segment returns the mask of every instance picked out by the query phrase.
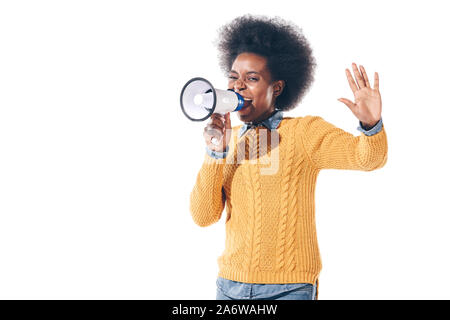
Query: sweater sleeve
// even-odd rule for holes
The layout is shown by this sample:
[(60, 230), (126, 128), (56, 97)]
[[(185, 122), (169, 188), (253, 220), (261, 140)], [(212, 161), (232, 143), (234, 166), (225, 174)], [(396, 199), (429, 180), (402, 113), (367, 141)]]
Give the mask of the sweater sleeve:
[(388, 147), (384, 124), (379, 132), (370, 136), (363, 134), (355, 136), (337, 127), (318, 116), (307, 116), (300, 119), (300, 123), (298, 131), (303, 148), (312, 165), (318, 169), (345, 169), (352, 170), (371, 171), (382, 167), (386, 164)]
[(226, 198), (223, 189), (223, 171), (225, 163), (225, 159), (216, 159), (205, 153), (205, 156), (203, 164), (197, 176), (196, 182), (190, 196), (190, 211), (193, 219), (196, 224), (202, 227), (205, 227), (215, 223), (220, 219), (224, 208)]

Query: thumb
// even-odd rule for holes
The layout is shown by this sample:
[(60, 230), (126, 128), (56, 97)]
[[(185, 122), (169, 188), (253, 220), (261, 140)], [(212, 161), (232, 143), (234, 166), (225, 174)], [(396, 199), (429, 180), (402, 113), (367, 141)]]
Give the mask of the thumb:
[(225, 128), (227, 129), (231, 129), (231, 123), (230, 116), (230, 112), (229, 112), (225, 114)]
[(353, 112), (357, 111), (356, 110), (356, 106), (353, 102), (349, 100), (344, 98), (339, 98), (341, 99), (336, 99), (339, 101), (343, 103)]

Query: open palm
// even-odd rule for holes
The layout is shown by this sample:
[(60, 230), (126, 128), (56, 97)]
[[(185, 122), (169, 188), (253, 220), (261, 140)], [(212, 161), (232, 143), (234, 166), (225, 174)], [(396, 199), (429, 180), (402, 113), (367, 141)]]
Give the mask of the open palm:
[(382, 107), (381, 96), (379, 90), (379, 77), (377, 72), (375, 72), (374, 81), (374, 88), (371, 88), (369, 80), (364, 68), (361, 64), (360, 66), (361, 72), (354, 62), (352, 65), (356, 80), (356, 83), (351, 73), (348, 69), (345, 70), (348, 82), (353, 93), (355, 102), (344, 98), (337, 99), (345, 104), (360, 121), (365, 126), (371, 127), (377, 123), (381, 118), (381, 113)]

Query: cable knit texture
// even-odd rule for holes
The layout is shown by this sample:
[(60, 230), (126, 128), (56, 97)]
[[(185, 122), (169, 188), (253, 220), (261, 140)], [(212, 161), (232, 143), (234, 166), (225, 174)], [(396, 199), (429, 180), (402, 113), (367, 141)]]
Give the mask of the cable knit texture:
[[(237, 133), (242, 125), (233, 127), (233, 135), (230, 141), (230, 147), (226, 159), (216, 159), (206, 154), (190, 196), (190, 212), (195, 223), (204, 227), (219, 221), (226, 204), (226, 239), (224, 253), (218, 258), (219, 276), (231, 280), (249, 283), (309, 283), (313, 284), (317, 281), (322, 267), (316, 232), (314, 194), (317, 177), (320, 169), (343, 169), (369, 171), (383, 167), (387, 160), (387, 137), (383, 126), (381, 131), (372, 136), (361, 135), (355, 136), (337, 127), (318, 116), (307, 116), (303, 117), (285, 117), (275, 131), (271, 132), (261, 127), (251, 129), (240, 139)], [(261, 148), (259, 144), (260, 139), (267, 140), (268, 148)], [(262, 174), (264, 168), (277, 168), (269, 174)], [(273, 134), (277, 135), (277, 143), (272, 143)]]

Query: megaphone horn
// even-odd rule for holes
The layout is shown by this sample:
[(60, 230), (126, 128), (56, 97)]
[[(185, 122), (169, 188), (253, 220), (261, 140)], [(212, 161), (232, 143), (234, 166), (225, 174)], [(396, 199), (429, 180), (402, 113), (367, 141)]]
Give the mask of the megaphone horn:
[(235, 92), (231, 89), (225, 90), (215, 89), (208, 80), (200, 77), (196, 77), (188, 81), (184, 86), (181, 92), (180, 99), (181, 108), (186, 117), (193, 121), (203, 121), (209, 118), (214, 113), (226, 114), (226, 113), (239, 110), (244, 106), (245, 102), (244, 98), (239, 93)]

